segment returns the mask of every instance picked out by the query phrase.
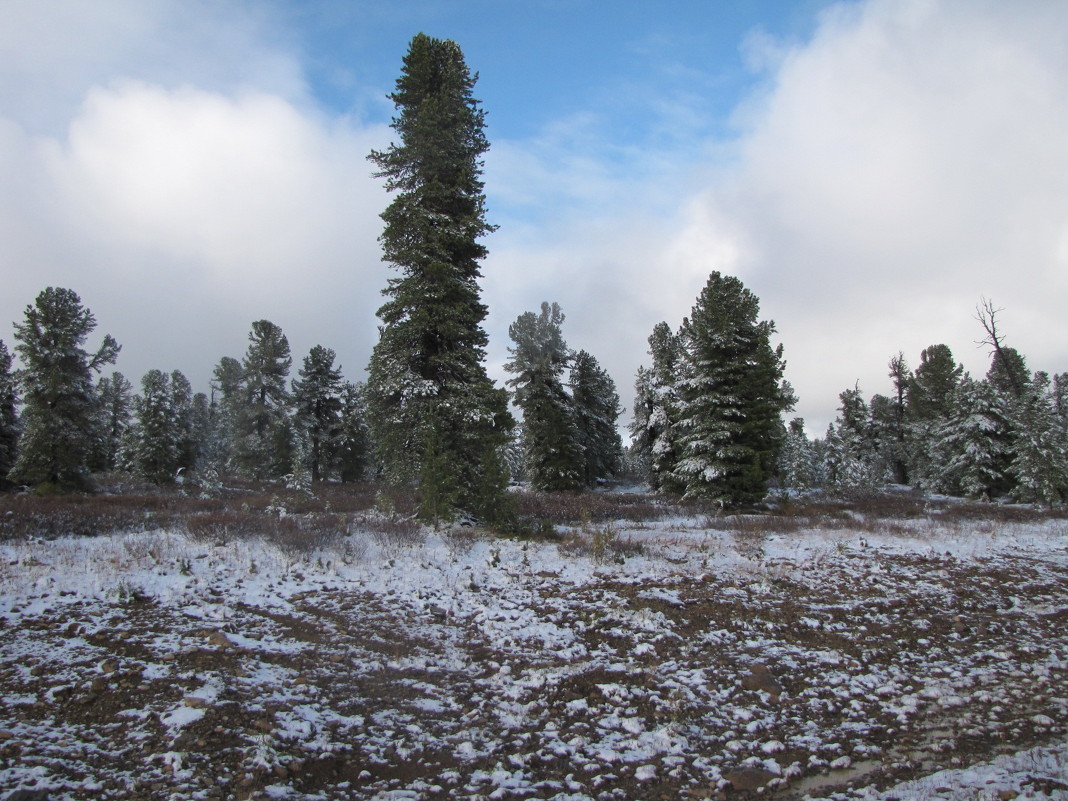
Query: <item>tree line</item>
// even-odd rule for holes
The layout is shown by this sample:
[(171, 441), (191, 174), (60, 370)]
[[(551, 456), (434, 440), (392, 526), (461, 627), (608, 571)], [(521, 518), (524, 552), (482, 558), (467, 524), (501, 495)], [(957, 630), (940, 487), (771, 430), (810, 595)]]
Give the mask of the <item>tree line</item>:
[[(244, 358), (223, 357), (214, 369), (210, 395), (194, 393), (182, 373), (152, 370), (142, 378), (139, 394), (120, 373), (99, 377), (120, 351), (109, 335), (94, 352), (84, 349), (97, 321), (71, 289), (47, 288), (15, 327), (15, 348), (23, 367), (14, 371), (12, 355), (0, 342), (0, 479), (30, 486), (84, 487), (90, 471), (124, 469), (160, 484), (190, 473), (207, 482), (226, 473), (304, 483), (371, 478), (416, 490), (421, 517), (436, 522), (467, 514), (493, 524), (508, 514), (507, 483), (520, 477), (539, 490), (581, 490), (620, 472), (626, 457), (617, 429), (620, 406), (615, 384), (592, 354), (569, 349), (563, 335), (564, 314), (555, 302), (521, 315), (511, 324), (507, 387), (497, 387), (486, 373), (486, 308), (480, 298), (480, 262), (488, 252), (480, 240), (495, 228), (487, 219), (482, 179), (486, 114), (472, 94), (476, 82), (457, 44), (420, 34), (412, 39), (393, 93), (395, 143), (368, 156), (393, 199), (382, 214), (382, 256), (398, 273), (388, 281), (365, 385), (343, 380), (332, 349), (314, 346), (293, 379), (290, 348), (282, 331), (267, 319), (253, 322)], [(890, 480), (943, 492), (1055, 502), (1067, 499), (1065, 376), (1029, 375), (1023, 357), (1004, 344), (992, 306), (980, 316), (995, 359), (985, 380), (965, 376), (945, 345), (927, 348), (913, 372), (900, 355), (890, 362), (896, 395), (864, 401), (858, 388), (842, 393), (841, 414), (823, 439), (809, 440), (800, 419), (783, 424), (796, 402), (772, 321), (760, 319), (759, 299), (736, 278), (714, 272), (678, 328), (659, 322), (649, 338), (651, 365), (637, 371), (629, 463), (643, 473), (653, 489), (733, 507), (760, 502), (774, 482), (785, 489), (868, 487)]]
[(343, 481), (363, 478), (368, 451), (362, 387), (343, 380), (332, 350), (316, 345), (305, 358), (296, 379), (288, 380), (292, 360), (287, 339), (278, 327), (266, 320), (253, 322), (244, 359), (222, 358), (213, 373), (210, 396), (194, 392), (185, 374), (154, 369), (142, 376), (139, 393), (120, 371), (96, 378), (106, 365), (115, 363), (120, 347), (109, 334), (92, 353), (84, 347), (97, 322), (73, 290), (49, 287), (25, 311), (25, 322), (15, 325), (16, 350), (24, 367), (13, 372), (12, 355), (0, 341), (0, 475), (8, 484), (84, 490), (91, 472), (125, 471), (160, 485), (182, 479), (184, 474), (210, 484), (221, 475), (235, 473), (258, 478), (290, 477), (298, 481), (332, 477)]
[(894, 392), (888, 396), (877, 394), (866, 400), (857, 385), (840, 393), (839, 414), (822, 439), (808, 440), (801, 420), (791, 421), (780, 459), (782, 485), (801, 490), (820, 487), (842, 490), (868, 489), (889, 483), (906, 484), (931, 492), (982, 499), (1006, 498), (1051, 506), (1068, 502), (1068, 373), (1031, 372), (1023, 354), (1007, 344), (996, 319), (1000, 310), (984, 300), (976, 313), (992, 360), (984, 377), (969, 376), (945, 343), (925, 347), (914, 370), (910, 370), (902, 352), (890, 358), (888, 366)]

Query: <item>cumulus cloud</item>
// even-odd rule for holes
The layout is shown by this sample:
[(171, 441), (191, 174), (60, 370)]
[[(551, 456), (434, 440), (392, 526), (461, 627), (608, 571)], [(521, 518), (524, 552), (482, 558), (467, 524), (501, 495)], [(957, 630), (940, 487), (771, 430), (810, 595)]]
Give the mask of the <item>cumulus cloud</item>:
[[(0, 119), (0, 233), (4, 238), (4, 322), (21, 319), (23, 308), (48, 284), (74, 288), (97, 317), (101, 331), (114, 334), (124, 349), (118, 367), (135, 380), (150, 368), (183, 369), (201, 390), (221, 355), (242, 356), (250, 321), (269, 317), (288, 333), (297, 363), (318, 342), (336, 349), (349, 377), (359, 377), (375, 337), (374, 315), (386, 277), (376, 240), (384, 194), (365, 158), (370, 149), (388, 142), (388, 129), (346, 118), (328, 118), (299, 97), (295, 79), (259, 76), (272, 91), (236, 88), (230, 54), (222, 60), (225, 79), (199, 89), (187, 83), (170, 87), (144, 80), (115, 79), (85, 88), (83, 99), (60, 134), (33, 132), (25, 114)], [(149, 3), (112, 34), (120, 44), (171, 20), (173, 5)], [(221, 24), (220, 46), (237, 43), (254, 64), (286, 64), (287, 59), (260, 45), (261, 52), (251, 53), (250, 37)], [(72, 52), (71, 60), (91, 59), (93, 54)]]
[[(593, 227), (567, 224), (544, 236), (552, 246), (510, 254), (547, 297), (574, 298), (574, 318), (585, 317), (591, 350), (616, 364), (637, 363), (635, 345), (660, 318), (679, 323), (711, 270), (731, 271), (761, 297), (763, 314), (776, 320), (789, 363), (788, 374), (802, 400), (798, 410), (819, 434), (833, 416), (838, 393), (858, 381), (867, 394), (890, 391), (885, 364), (900, 348), (914, 366), (923, 346), (945, 341), (975, 374), (986, 372), (987, 354), (973, 345), (980, 333), (972, 315), (981, 295), (1002, 306), (1005, 331), (1035, 369), (1068, 370), (1068, 333), (1059, 322), (1065, 300), (1068, 221), (1068, 62), (1060, 33), (1068, 27), (1068, 8), (1041, 2), (1004, 3), (957, 0), (875, 0), (829, 7), (811, 41), (795, 45), (757, 37), (749, 42), (751, 61), (767, 69), (765, 85), (736, 114), (740, 130), (733, 167), (690, 165), (691, 175), (666, 173), (658, 177), (680, 190), (674, 217), (641, 224), (641, 197), (633, 198), (629, 208)], [(607, 284), (626, 275), (626, 285), (604, 290), (614, 303), (595, 303), (596, 290), (580, 277), (589, 268)], [(623, 389), (630, 384), (633, 368), (615, 372)], [(704, 182), (694, 190), (694, 173)]]

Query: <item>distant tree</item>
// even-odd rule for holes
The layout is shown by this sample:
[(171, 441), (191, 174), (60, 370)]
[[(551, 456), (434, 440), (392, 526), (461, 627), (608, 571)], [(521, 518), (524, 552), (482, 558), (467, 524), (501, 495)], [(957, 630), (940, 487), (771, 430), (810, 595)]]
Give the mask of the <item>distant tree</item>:
[(894, 482), (898, 484), (907, 484), (909, 480), (908, 462), (909, 458), (906, 430), (906, 399), (910, 377), (908, 367), (903, 353), (899, 352), (888, 362), (889, 376), (893, 382), (894, 394), (890, 397), (874, 396), (870, 402), (875, 441)]
[(412, 40), (392, 97), (398, 112), (391, 125), (401, 141), (369, 156), (395, 197), (382, 215), (385, 225), (380, 240), (385, 260), (400, 270), (402, 277), (391, 279), (384, 293), (388, 299), (378, 312), (382, 325), (370, 362), (366, 398), (376, 454), (390, 483), (416, 483), (427, 496), (447, 500), (452, 512), (466, 511), (489, 520), (505, 503), (506, 473), (500, 455), (513, 427), (505, 391), (495, 388), (485, 372), (487, 337), (481, 325), (488, 311), (479, 298), (480, 261), (488, 251), (478, 240), (494, 229), (486, 220), (481, 158), (488, 148), (483, 111), (472, 94), (475, 81), (457, 44), (419, 34)]
[(33, 306), (26, 306), (24, 323), (15, 325), (16, 347), (24, 366), (19, 375), (24, 405), (22, 417), (23, 429), (19, 454), (9, 476), (16, 483), (34, 485), (49, 483), (62, 487), (84, 487), (92, 443), (96, 405), (93, 374), (116, 359), (120, 347), (110, 335), (106, 335), (99, 349), (92, 354), (81, 347), (96, 325), (95, 318), (73, 290), (50, 287), (39, 294)]
[(1011, 460), (1009, 415), (1004, 399), (988, 381), (975, 381), (966, 375), (961, 378), (948, 401), (951, 413), (934, 430), (930, 446), (935, 456), (934, 462), (939, 468), (927, 478), (927, 488), (948, 493), (988, 499), (1004, 494), (1010, 490), (1013, 483), (1007, 472)]
[(199, 470), (215, 475), (226, 474), (236, 469), (233, 456), (240, 423), (245, 414), (247, 399), (243, 391), (243, 369), (239, 361), (231, 357), (223, 357), (213, 370), (208, 401), (208, 425), (202, 448)]
[(189, 425), (190, 447), (185, 458), (192, 458), (186, 465), (192, 470), (201, 473), (212, 468), (211, 459), (211, 445), (214, 427), (210, 402), (207, 395), (202, 392), (193, 394), (189, 417)]
[(4, 343), (0, 339), (0, 490), (8, 485), (7, 476), (16, 460), (19, 434), (19, 424), (17, 412), (18, 395), (16, 377), (12, 371), (12, 357)]
[(298, 378), (292, 385), (296, 425), (306, 440), (308, 448), (307, 466), (310, 470), (313, 483), (319, 483), (327, 472), (332, 468), (336, 447), (342, 435), (342, 380), (340, 368), (334, 367), (335, 351), (316, 344), (305, 358)]
[(957, 395), (956, 391), (964, 372), (963, 367), (956, 362), (950, 348), (944, 344), (930, 345), (921, 352), (920, 363), (906, 382), (904, 420), (906, 456), (910, 483), (929, 489), (943, 485), (942, 473), (945, 467), (944, 452), (934, 446), (954, 413), (953, 400)]
[(829, 486), (841, 490), (873, 489), (886, 481), (885, 465), (877, 453), (872, 419), (859, 387), (843, 391), (839, 396), (841, 403), (839, 416), (828, 432), (826, 450)]
[(523, 435), (525, 471), (532, 488), (548, 491), (577, 490), (585, 484), (585, 470), (573, 403), (563, 384), (562, 375), (573, 357), (562, 336), (561, 326), (565, 317), (558, 304), (542, 302), (540, 314), (525, 312), (508, 328), (514, 345), (508, 349), (512, 359), (505, 364), (505, 370), (515, 375), (507, 384), (514, 389), (515, 402), (523, 412)]
[(812, 443), (806, 434), (803, 419), (798, 417), (790, 420), (779, 456), (778, 470), (781, 486), (785, 489), (803, 492), (818, 487), (820, 483), (820, 470), (817, 463), (817, 455)]
[(293, 463), (292, 428), (288, 418), (290, 398), (287, 388), (287, 379), (292, 362), (288, 340), (278, 326), (267, 320), (253, 322), (249, 337), (250, 343), (241, 366), (241, 404), (238, 410), (237, 435), (234, 445), (234, 459), (239, 472), (261, 478), (277, 478), (289, 472)]
[(123, 374), (116, 371), (109, 377), (102, 377), (98, 380), (96, 388), (96, 408), (94, 441), (90, 453), (89, 466), (92, 471), (108, 471), (116, 469), (119, 464), (119, 453), (125, 434), (131, 422), (133, 403), (133, 387)]
[(656, 325), (648, 340), (652, 359), (652, 368), (640, 368), (636, 379), (633, 418), (630, 428), (638, 461), (643, 465), (648, 482), (653, 490), (681, 493), (685, 486), (674, 479), (674, 471), (678, 457), (677, 428), (679, 409), (678, 383), (682, 377), (683, 342), (664, 321)]
[(759, 300), (737, 278), (713, 272), (680, 332), (684, 345), (685, 376), (680, 383), (679, 457), (674, 474), (685, 487), (685, 496), (709, 499), (728, 507), (760, 501), (765, 496), (769, 479), (774, 472), (783, 436), (782, 413), (791, 409), (795, 401), (790, 386), (783, 381), (782, 345), (774, 349), (769, 341), (776, 328), (771, 321), (759, 321)]
[(992, 354), (990, 366), (987, 373), (986, 378), (993, 388), (1010, 402), (1022, 399), (1027, 392), (1030, 381), (1029, 369), (1025, 357), (1012, 347), (1002, 346)]
[(182, 434), (178, 411), (175, 406), (176, 397), (171, 380), (165, 372), (153, 368), (142, 378), (141, 391), (134, 399), (134, 424), (127, 434), (123, 450), (124, 460), (134, 474), (158, 484), (170, 483), (175, 479), (180, 465), (180, 450)]
[(986, 337), (979, 343), (989, 345), (992, 364), (986, 378), (998, 392), (1020, 399), (1024, 393), (1029, 377), (1023, 357), (1014, 349), (1005, 346), (1003, 333), (998, 329), (997, 315), (1003, 310), (995, 307), (989, 299), (983, 299), (976, 309), (976, 319), (982, 326)]
[(363, 397), (364, 392), (362, 384), (344, 382), (341, 388), (340, 431), (336, 444), (336, 460), (341, 482), (353, 482), (365, 479), (369, 469), (371, 447), (366, 417), (366, 409)]
[(622, 468), (623, 451), (621, 438), (616, 427), (620, 411), (619, 398), (615, 385), (611, 378), (592, 355), (583, 350), (576, 353), (571, 364), (570, 385), (579, 445), (582, 451), (584, 481), (587, 486), (592, 486), (599, 480), (618, 474)]
[(193, 394), (191, 384), (181, 371), (175, 370), (170, 376), (171, 407), (175, 422), (178, 466), (186, 471), (192, 471), (198, 462), (203, 443), (197, 437)]
[(1052, 506), (1068, 502), (1068, 429), (1057, 412), (1050, 377), (1039, 371), (1025, 386), (1013, 418), (1014, 435), (1013, 442), (1013, 455), (1008, 471), (1015, 481), (1014, 495), (1018, 500)]

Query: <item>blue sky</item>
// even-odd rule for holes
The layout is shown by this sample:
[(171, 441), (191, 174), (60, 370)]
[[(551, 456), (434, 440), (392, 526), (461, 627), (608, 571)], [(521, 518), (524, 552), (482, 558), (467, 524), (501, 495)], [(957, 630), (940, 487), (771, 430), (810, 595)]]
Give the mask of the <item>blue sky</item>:
[(411, 36), (419, 32), (458, 41), (479, 78), (491, 145), (484, 174), (492, 222), (483, 282), (491, 375), (502, 380), (509, 323), (546, 300), (562, 304), (568, 344), (592, 352), (614, 377), (629, 411), (634, 372), (646, 360), (647, 336), (659, 320), (679, 325), (713, 269), (736, 275), (761, 298), (763, 316), (775, 319), (802, 414), (817, 435), (835, 415), (838, 392), (858, 384), (867, 395), (890, 390), (886, 364), (900, 349), (913, 367), (923, 347), (944, 341), (973, 375), (987, 370), (974, 307), (985, 296), (1003, 308), (1002, 329), (1035, 369), (1068, 370), (1068, 150), (1067, 5), (1040, 0), (830, 0), (642, 3), (569, 0), (418, 2), (224, 2), (208, 0), (8, 0), (0, 12), (0, 338), (12, 345), (10, 324), (46, 285), (73, 287), (124, 348), (117, 367), (136, 383), (148, 369), (182, 369), (201, 390), (221, 356), (242, 356), (252, 320), (270, 318), (288, 334), (297, 364), (315, 343), (334, 348), (347, 377), (360, 380), (375, 338), (380, 291), (390, 274), (378, 254), (379, 215), (389, 199), (365, 157), (391, 141), (389, 93)]

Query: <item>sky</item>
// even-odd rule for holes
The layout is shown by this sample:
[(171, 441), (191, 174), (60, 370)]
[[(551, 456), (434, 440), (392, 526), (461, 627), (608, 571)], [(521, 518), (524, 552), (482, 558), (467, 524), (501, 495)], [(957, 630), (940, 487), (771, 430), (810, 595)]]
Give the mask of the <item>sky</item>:
[(347, 379), (364, 379), (390, 267), (380, 261), (380, 215), (390, 198), (365, 156), (393, 142), (391, 91), (413, 34), (456, 40), (479, 79), (475, 92), (487, 112), (485, 182), (490, 223), (483, 282), (490, 376), (503, 382), (510, 322), (550, 300), (562, 305), (567, 344), (591, 352), (613, 376), (629, 418), (636, 369), (649, 361), (647, 338), (659, 320), (678, 328), (713, 270), (736, 276), (761, 299), (761, 318), (774, 320), (808, 432), (818, 437), (835, 417), (839, 392), (890, 393), (887, 362), (900, 351), (914, 368), (924, 347), (943, 342), (975, 377), (990, 363), (975, 309), (986, 298), (999, 308), (999, 328), (1035, 370), (1068, 370), (1068, 9), (1056, 0), (685, 0), (663, 3), (596, 0), (395, 0), (4, 0), (0, 8), (0, 339), (13, 348), (13, 325), (46, 286), (73, 288), (98, 320), (89, 348), (110, 332), (123, 347), (116, 367), (136, 384), (148, 369), (180, 370), (203, 392), (221, 356), (242, 357), (252, 321), (269, 318), (287, 333), (296, 369), (314, 344), (332, 347)]

